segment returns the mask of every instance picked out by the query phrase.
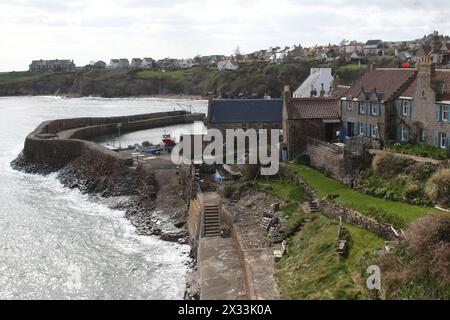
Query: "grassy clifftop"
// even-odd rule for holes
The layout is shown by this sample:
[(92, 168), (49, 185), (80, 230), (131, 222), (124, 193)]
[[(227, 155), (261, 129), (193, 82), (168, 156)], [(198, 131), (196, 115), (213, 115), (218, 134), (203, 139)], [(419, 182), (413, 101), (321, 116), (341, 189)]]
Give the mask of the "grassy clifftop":
[[(106, 70), (85, 68), (69, 73), (45, 74), (35, 74), (23, 72), (0, 73), (0, 96), (23, 95), (44, 95), (61, 94), (87, 96), (91, 95), (107, 97), (154, 95), (172, 94), (205, 96), (209, 92), (213, 92), (217, 95), (225, 98), (238, 97), (261, 97), (267, 94), (273, 97), (280, 97), (284, 86), (289, 84), (293, 90), (300, 85), (309, 74), (311, 67), (326, 67), (326, 65), (320, 65), (307, 62), (298, 62), (296, 63), (277, 64), (262, 63), (244, 64), (236, 71), (220, 71), (213, 67), (199, 66), (188, 69), (170, 71), (140, 70)], [(356, 66), (350, 67), (336, 67), (335, 69), (342, 84), (348, 84), (358, 78), (361, 73), (367, 68), (363, 64), (362, 69)]]

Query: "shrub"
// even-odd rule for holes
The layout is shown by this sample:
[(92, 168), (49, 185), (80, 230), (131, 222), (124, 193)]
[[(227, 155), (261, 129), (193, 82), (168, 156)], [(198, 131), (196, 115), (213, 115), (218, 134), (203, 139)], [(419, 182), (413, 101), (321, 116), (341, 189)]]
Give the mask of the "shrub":
[(388, 153), (384, 154), (376, 154), (372, 162), (372, 167), (374, 171), (384, 178), (390, 178), (403, 171), (405, 167), (415, 162), (409, 159), (398, 157)]
[(446, 159), (450, 157), (450, 153), (446, 150), (441, 148), (436, 147), (417, 144), (418, 145), (404, 144), (395, 144), (387, 147), (398, 152), (415, 155), (432, 158), (440, 160)]
[(433, 202), (445, 205), (450, 205), (450, 169), (441, 169), (434, 173), (431, 177), (427, 182), (425, 190), (427, 194)]
[(406, 167), (405, 173), (413, 179), (416, 180), (420, 181), (424, 181), (428, 179), (436, 170), (437, 166), (435, 164), (422, 162), (417, 162), (412, 165), (407, 168)]
[(450, 285), (450, 215), (446, 213), (432, 213), (412, 223), (406, 234), (408, 245), (407, 249), (409, 254), (413, 257), (419, 271), (424, 272), (430, 271), (439, 281), (443, 286)]

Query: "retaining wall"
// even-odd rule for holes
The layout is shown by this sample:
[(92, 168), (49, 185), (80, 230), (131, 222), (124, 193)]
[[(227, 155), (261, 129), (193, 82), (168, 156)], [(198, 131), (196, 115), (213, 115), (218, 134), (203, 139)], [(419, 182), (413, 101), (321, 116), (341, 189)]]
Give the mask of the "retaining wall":
[(309, 137), (307, 147), (307, 154), (309, 155), (310, 165), (318, 169), (323, 170), (330, 174), (334, 178), (343, 182), (346, 184), (351, 185), (353, 181), (354, 172), (362, 165), (362, 160), (345, 154), (344, 148), (333, 144), (310, 138)]

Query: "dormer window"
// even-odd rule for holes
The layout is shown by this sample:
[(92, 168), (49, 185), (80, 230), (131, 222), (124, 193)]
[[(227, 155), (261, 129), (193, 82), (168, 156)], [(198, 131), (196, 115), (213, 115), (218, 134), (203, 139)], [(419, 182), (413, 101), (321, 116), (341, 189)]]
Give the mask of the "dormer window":
[(361, 114), (365, 114), (365, 103), (360, 103), (359, 107), (360, 111)]
[(406, 117), (409, 117), (410, 113), (411, 106), (411, 102), (409, 101), (404, 100), (402, 104), (402, 115)]
[(371, 109), (372, 115), (378, 115), (379, 113), (379, 104), (377, 103), (372, 103), (371, 105)]
[(442, 106), (442, 121), (449, 122), (449, 106)]

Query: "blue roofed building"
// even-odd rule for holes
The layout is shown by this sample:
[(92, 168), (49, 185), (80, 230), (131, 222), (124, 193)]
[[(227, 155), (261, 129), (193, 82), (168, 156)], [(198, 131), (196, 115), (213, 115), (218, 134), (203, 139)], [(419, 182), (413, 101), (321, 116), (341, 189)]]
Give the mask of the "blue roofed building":
[(208, 104), (207, 127), (219, 129), (223, 132), (227, 129), (241, 129), (245, 130), (250, 128), (257, 129), (281, 129), (282, 125), (282, 121), (283, 99), (210, 99)]

